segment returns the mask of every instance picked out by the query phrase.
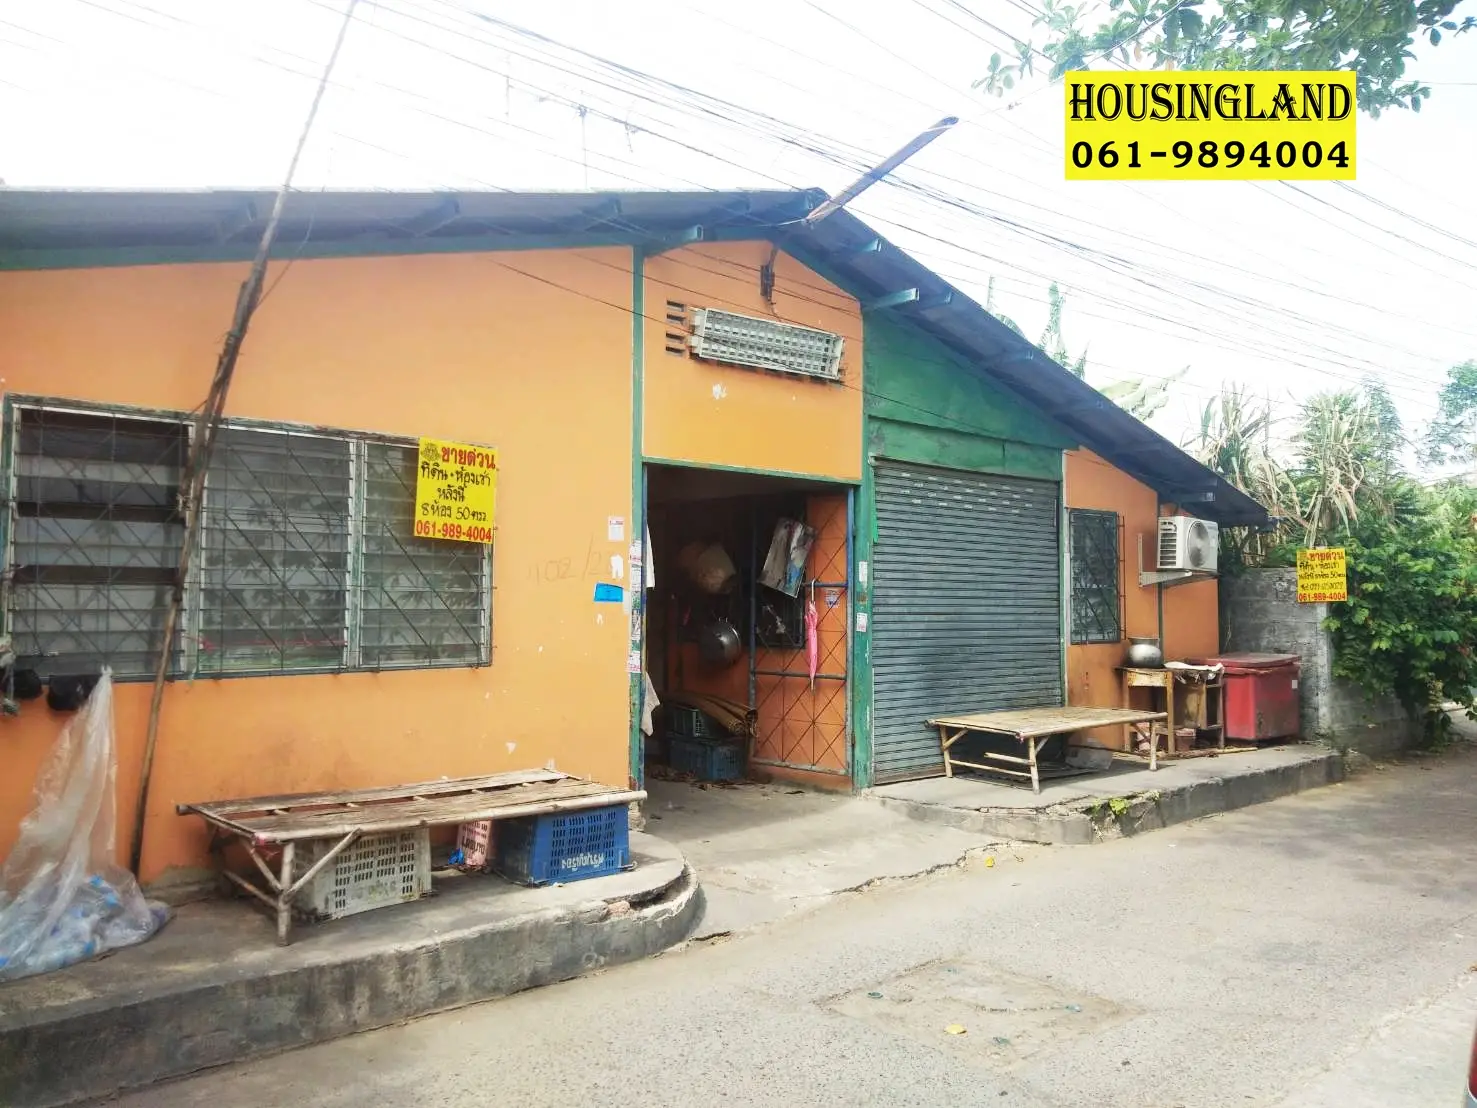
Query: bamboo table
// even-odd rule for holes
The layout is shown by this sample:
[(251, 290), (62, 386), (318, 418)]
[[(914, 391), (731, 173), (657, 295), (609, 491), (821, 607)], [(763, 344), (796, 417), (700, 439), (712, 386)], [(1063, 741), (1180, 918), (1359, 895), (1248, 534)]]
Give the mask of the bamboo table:
[[(928, 719), (928, 724), (939, 728), (946, 777), (952, 777), (955, 765), (1029, 779), (1034, 793), (1039, 793), (1038, 744), (1042, 739), (1108, 726), (1126, 726), (1143, 722), (1158, 722), (1165, 718), (1164, 713), (1139, 711), (1125, 708), (1055, 707), (979, 713)], [(1026, 749), (1026, 758), (988, 751), (981, 756), (987, 764), (967, 762), (952, 757), (950, 750), (958, 740), (971, 733), (1006, 736), (1017, 740)]]
[[(546, 769), (435, 781), (394, 787), (310, 794), (296, 794), (176, 805), (177, 815), (198, 814), (212, 830), (212, 852), (232, 837), (239, 839), (264, 880), (261, 886), (225, 869), (223, 876), (275, 911), (279, 945), (289, 943), (292, 907), (297, 894), (344, 850), (364, 835), (606, 807), (645, 800), (645, 791), (619, 789)], [(334, 845), (304, 873), (295, 873), (296, 843), (307, 840), (334, 840)], [(279, 870), (275, 874), (262, 851), (280, 848)]]

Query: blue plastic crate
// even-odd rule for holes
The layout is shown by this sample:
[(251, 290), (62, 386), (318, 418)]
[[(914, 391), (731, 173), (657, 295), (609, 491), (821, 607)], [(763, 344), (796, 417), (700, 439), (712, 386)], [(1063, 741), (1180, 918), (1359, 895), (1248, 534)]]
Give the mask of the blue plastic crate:
[(746, 761), (744, 746), (741, 742), (694, 738), (672, 735), (668, 739), (668, 767), (679, 772), (690, 773), (700, 781), (722, 781), (741, 780), (745, 777)]
[(498, 821), (494, 842), (494, 871), (505, 877), (526, 885), (543, 885), (612, 875), (631, 865), (628, 808), (625, 804), (570, 813), (529, 817)]

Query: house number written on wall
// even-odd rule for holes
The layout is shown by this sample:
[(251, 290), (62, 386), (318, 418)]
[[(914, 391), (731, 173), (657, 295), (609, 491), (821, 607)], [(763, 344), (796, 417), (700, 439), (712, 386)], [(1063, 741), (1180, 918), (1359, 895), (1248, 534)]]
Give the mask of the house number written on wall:
[(497, 451), (484, 447), (432, 439), (422, 439), (419, 446), (414, 521), (414, 532), (417, 537), (479, 543), (492, 543), (493, 534), (497, 470)]

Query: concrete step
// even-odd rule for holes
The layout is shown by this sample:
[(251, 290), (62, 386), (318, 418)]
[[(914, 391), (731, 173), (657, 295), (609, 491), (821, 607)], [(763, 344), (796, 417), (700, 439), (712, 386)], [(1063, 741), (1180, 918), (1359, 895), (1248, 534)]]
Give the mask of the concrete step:
[(1344, 780), (1345, 767), (1342, 755), (1319, 744), (1294, 745), (1161, 762), (1156, 772), (1116, 763), (1114, 770), (1096, 775), (1044, 781), (1041, 794), (962, 771), (953, 778), (939, 777), (878, 787), (865, 794), (873, 801), (912, 818), (992, 838), (1061, 845), (1084, 845), (1149, 831), (1267, 801)]
[(658, 953), (685, 939), (702, 908), (698, 883), (678, 850), (648, 835), (632, 834), (636, 869), (619, 875), (541, 889), (522, 888), (488, 876), (453, 877), (437, 882), (437, 896), (295, 931), (292, 946), (277, 947), (273, 924), (244, 901), (190, 903), (151, 941), (98, 960), (0, 986), (0, 1102), (8, 1108), (52, 1108), (216, 1066), (338, 1037), (556, 982)]

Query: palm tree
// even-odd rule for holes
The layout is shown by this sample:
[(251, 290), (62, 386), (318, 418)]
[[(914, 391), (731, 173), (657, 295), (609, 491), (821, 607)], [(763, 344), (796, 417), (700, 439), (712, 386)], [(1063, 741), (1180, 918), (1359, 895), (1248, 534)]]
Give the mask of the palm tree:
[(1305, 525), (1298, 485), (1271, 452), (1271, 433), (1274, 422), (1269, 401), (1253, 398), (1246, 388), (1226, 383), (1217, 397), (1207, 402), (1202, 412), (1199, 430), (1186, 447), (1198, 460), (1262, 505), (1278, 524), (1270, 533), (1237, 528), (1222, 532), (1222, 543), (1227, 565), (1261, 565)]
[(1384, 387), (1377, 382), (1366, 382), (1362, 389), (1318, 394), (1303, 404), (1293, 441), (1296, 479), (1301, 489), (1306, 510), (1306, 544), (1312, 546), (1350, 529), (1364, 511), (1385, 517), (1414, 509), (1399, 462), (1405, 441), (1399, 415)]

